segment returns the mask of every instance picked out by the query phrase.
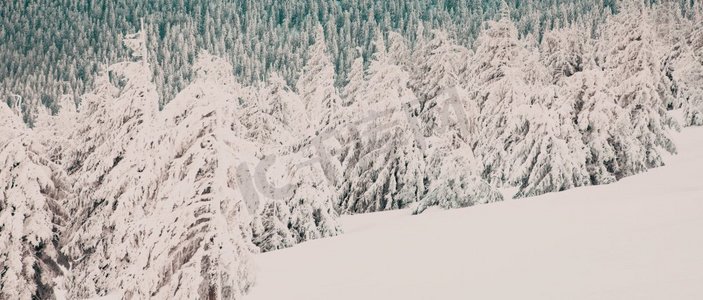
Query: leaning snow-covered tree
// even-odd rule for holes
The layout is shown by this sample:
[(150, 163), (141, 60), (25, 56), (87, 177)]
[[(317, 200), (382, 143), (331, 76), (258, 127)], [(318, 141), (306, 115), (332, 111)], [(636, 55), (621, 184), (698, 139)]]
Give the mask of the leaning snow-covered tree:
[(481, 164), (475, 157), (468, 141), (471, 135), (475, 133), (475, 121), (479, 110), (472, 101), (467, 101), (467, 94), (458, 87), (430, 101), (435, 101), (433, 110), (437, 113), (436, 123), (433, 135), (427, 138), (428, 148), (425, 176), (429, 182), (427, 194), (414, 206), (413, 213), (421, 213), (429, 207), (437, 205), (445, 209), (467, 207), (472, 205), (499, 201), (503, 199), (502, 194), (484, 180), (480, 178)]
[[(365, 79), (364, 62), (360, 47), (358, 50), (357, 48), (358, 56), (353, 60), (350, 71), (348, 75), (347, 82), (344, 87), (342, 95), (343, 97), (343, 108), (357, 105), (359, 100), (359, 96), (362, 94), (366, 84)], [(356, 107), (352, 108), (356, 110)]]
[(122, 62), (113, 65), (99, 78), (94, 91), (82, 97), (81, 110), (79, 118), (80, 122), (69, 138), (74, 141), (75, 146), (68, 150), (64, 162), (69, 174), (75, 174), (76, 181), (75, 185), (79, 187), (79, 199), (71, 211), (84, 206), (96, 199), (88, 199), (95, 188), (101, 186), (105, 175), (123, 159), (125, 151), (158, 110), (158, 98), (155, 87), (150, 80), (148, 65), (137, 62)]
[(451, 89), (459, 88), (461, 81), (460, 74), (460, 67), (462, 67), (471, 55), (469, 50), (456, 44), (442, 31), (434, 31), (432, 39), (428, 42), (423, 44), (423, 49), (419, 49), (420, 54), (420, 64), (414, 68), (410, 83), (415, 95), (422, 105), (419, 113), (422, 120), (422, 128), (423, 134), (427, 136), (432, 135), (439, 121), (437, 119), (439, 112), (443, 107), (437, 107), (438, 97), (447, 97)]
[(561, 87), (559, 97), (565, 104), (571, 106), (576, 116), (578, 131), (586, 148), (585, 165), (590, 178), (590, 183), (594, 185), (611, 183), (617, 180), (617, 174), (621, 173), (618, 158), (618, 153), (631, 137), (628, 136), (630, 132), (626, 111), (617, 104), (617, 98), (610, 90), (608, 86), (608, 80), (605, 72), (597, 68), (589, 69), (585, 71), (579, 72), (565, 81), (565, 85)]
[[(446, 140), (443, 145), (438, 145), (434, 153), (428, 158), (427, 166), (436, 170), (437, 176), (431, 178), (427, 193), (413, 208), (413, 214), (421, 213), (431, 206), (438, 206), (446, 209), (467, 207), (473, 205), (494, 202), (503, 200), (502, 194), (487, 182), (480, 178), (476, 161), (468, 144), (461, 142)], [(461, 145), (452, 145), (456, 143)]]
[(333, 125), (339, 121), (335, 119), (340, 110), (342, 103), (335, 86), (335, 73), (334, 66), (328, 53), (324, 37), (324, 32), (321, 26), (317, 25), (314, 44), (308, 49), (308, 56), (306, 64), (297, 83), (297, 90), (302, 98), (305, 105), (308, 118), (313, 129), (317, 129), (329, 125)]
[(488, 21), (488, 27), (479, 35), (476, 52), (466, 74), (469, 78), (470, 97), (476, 99), (480, 113), (477, 123), (479, 128), (478, 134), (470, 141), (475, 154), (483, 163), (482, 176), (492, 184), (501, 185), (509, 182), (511, 177), (510, 170), (511, 164), (510, 157), (511, 147), (523, 138), (524, 133), (520, 131), (520, 126), (511, 126), (511, 120), (518, 119), (516, 108), (528, 105), (536, 97), (534, 93), (544, 81), (547, 74), (546, 69), (539, 62), (534, 51), (530, 51), (518, 37), (516, 28), (505, 12), (499, 21)]
[(309, 240), (338, 235), (342, 230), (337, 220), (337, 213), (334, 208), (334, 204), (337, 197), (337, 193), (331, 181), (327, 180), (319, 164), (310, 164), (309, 159), (311, 149), (306, 149), (291, 158), (291, 187), (293, 191), (291, 198), (287, 201), (291, 211), (289, 226), (297, 243)]
[(0, 250), (0, 297), (4, 299), (46, 299), (55, 297), (55, 277), (63, 275), (59, 262), (61, 255), (58, 249), (59, 237), (64, 228), (67, 217), (62, 206), (67, 196), (68, 187), (61, 168), (49, 160), (45, 149), (41, 143), (25, 125), (20, 116), (13, 113), (7, 105), (0, 103)]
[(280, 76), (273, 74), (269, 79), (268, 83), (256, 91), (243, 108), (238, 111), (238, 118), (247, 129), (246, 136), (251, 141), (277, 149), (288, 146), (298, 142), (305, 137), (309, 123), (304, 105), (299, 96), (291, 90)]
[(684, 111), (684, 126), (699, 126), (703, 125), (703, 27), (699, 26), (691, 26), (690, 32), (673, 47), (672, 51), (669, 52), (665, 60), (668, 64), (670, 73), (669, 75), (672, 79), (676, 93), (677, 103), (681, 103)]
[(252, 222), (253, 242), (264, 252), (288, 247), (309, 240), (338, 235), (343, 231), (337, 220), (338, 214), (333, 207), (337, 197), (337, 193), (331, 181), (327, 179), (317, 159), (310, 159), (316, 155), (311, 148), (303, 145), (304, 149), (291, 153), (280, 152), (276, 154), (270, 154), (270, 158), (276, 157), (277, 162), (275, 167), (273, 161), (266, 162), (266, 158), (263, 159), (254, 174), (254, 179), (258, 188), (264, 191), (257, 195), (263, 202), (259, 211)]
[(666, 111), (666, 104), (672, 96), (669, 87), (662, 82), (667, 81), (654, 48), (654, 34), (647, 10), (641, 2), (625, 0), (621, 14), (610, 17), (605, 26), (603, 38), (599, 41), (598, 62), (600, 66), (606, 69), (611, 89), (616, 95), (618, 104), (625, 110), (629, 117), (632, 140), (623, 145), (618, 154), (619, 173), (615, 175), (618, 178), (639, 173), (653, 167), (664, 165), (662, 158), (663, 152), (675, 152), (675, 147), (669, 136), (669, 129), (673, 126), (673, 121)]
[(53, 163), (63, 164), (65, 159), (65, 154), (70, 150), (71, 140), (68, 138), (78, 122), (75, 102), (71, 96), (66, 95), (61, 97), (57, 106), (58, 110), (57, 115), (50, 115), (48, 109), (42, 106), (37, 109), (39, 114), (35, 118), (34, 127), (33, 129), (39, 137), (49, 153), (49, 157)]
[(549, 86), (542, 89), (532, 103), (515, 108), (517, 113), (510, 121), (508, 126), (517, 128), (522, 137), (512, 148), (510, 153), (511, 169), (511, 183), (519, 186), (519, 190), (515, 197), (526, 197), (564, 190), (589, 184), (589, 178), (586, 168), (586, 148), (575, 125), (575, 114), (572, 104), (557, 97), (557, 87)]
[(159, 175), (155, 169), (154, 157), (148, 155), (148, 149), (155, 146), (147, 143), (147, 137), (154, 130), (151, 126), (158, 109), (158, 98), (155, 85), (151, 84), (149, 66), (142, 61), (118, 63), (110, 66), (99, 79), (93, 92), (84, 96), (79, 117), (80, 122), (69, 138), (76, 143), (68, 151), (64, 161), (76, 190), (77, 197), (67, 206), (74, 219), (64, 241), (63, 251), (73, 260), (73, 271), (69, 281), (69, 296), (78, 298), (102, 296), (125, 287), (118, 279), (130, 267), (135, 255), (131, 252), (139, 246), (134, 223), (144, 217), (144, 204), (148, 196), (154, 192), (156, 179)]
[(559, 82), (562, 78), (571, 76), (583, 70), (585, 64), (588, 60), (591, 45), (587, 35), (587, 31), (579, 26), (573, 25), (568, 28), (559, 28), (545, 33), (540, 46), (540, 50), (544, 64), (547, 68), (551, 75), (553, 84)]
[(412, 106), (417, 110), (417, 104), (412, 104), (413, 92), (408, 88), (409, 74), (400, 67), (389, 62), (382, 36), (378, 34), (375, 43), (376, 52), (369, 68), (368, 77), (368, 88), (362, 97), (361, 110), (348, 126), (343, 130), (342, 147), (340, 158), (343, 174), (343, 178), (339, 185), (340, 194), (339, 207), (340, 211), (346, 213), (358, 213), (401, 208), (419, 200), (425, 192), (424, 175), (424, 157), (421, 134), (417, 119), (411, 116)]
[(322, 168), (329, 165), (324, 161), (312, 159), (317, 154), (310, 151), (320, 146), (314, 143), (320, 139), (307, 136), (307, 117), (298, 95), (286, 88), (284, 81), (280, 80), (258, 92), (258, 101), (243, 109), (239, 118), (246, 129), (245, 137), (258, 146), (256, 156), (249, 159), (254, 172), (248, 174), (252, 180), (248, 181), (251, 193), (261, 204), (252, 222), (253, 243), (262, 251), (269, 251), (292, 246), (303, 241), (336, 235), (341, 232), (333, 206), (337, 197), (333, 184), (335, 178), (329, 181)]
[[(142, 215), (130, 225), (135, 229), (124, 242), (132, 246), (120, 260), (130, 264), (119, 276), (119, 289), (127, 298), (184, 298), (236, 299), (246, 292), (253, 282), (249, 256), (254, 250), (248, 228), (250, 219), (247, 200), (239, 190), (237, 171), (240, 162), (250, 160), (256, 148), (242, 139), (244, 128), (236, 119), (234, 112), (237, 88), (229, 71), (231, 67), (227, 62), (202, 52), (195, 66), (196, 79), (158, 114), (151, 136), (153, 140), (146, 144), (145, 154), (161, 159), (153, 168), (144, 169), (134, 162), (136, 173), (156, 170), (158, 186), (154, 189), (135, 183), (141, 190), (147, 190), (141, 205)], [(152, 142), (161, 144), (151, 150)]]
[(468, 59), (469, 51), (465, 48), (458, 45), (448, 37), (447, 33), (439, 30), (432, 31), (432, 40), (422, 44), (422, 48), (417, 50), (416, 56), (419, 64), (413, 67), (410, 85), (421, 103), (426, 102), (442, 93), (446, 89), (456, 86), (459, 82), (458, 73), (463, 61)]

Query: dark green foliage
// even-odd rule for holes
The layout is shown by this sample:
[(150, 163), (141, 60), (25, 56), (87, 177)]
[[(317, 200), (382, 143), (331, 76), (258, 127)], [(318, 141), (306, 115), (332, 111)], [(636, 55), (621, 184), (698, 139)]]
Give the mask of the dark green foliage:
[[(382, 32), (397, 31), (413, 43), (417, 26), (421, 23), (428, 29), (441, 27), (462, 44), (471, 46), (484, 20), (493, 18), (500, 5), (501, 0), (344, 0), (338, 1), (316, 0), (291, 1), (269, 0), (151, 0), (4, 0), (0, 8), (0, 100), (15, 94), (25, 98), (24, 105), (30, 106), (42, 103), (54, 109), (53, 101), (60, 95), (68, 94), (77, 97), (92, 87), (95, 74), (104, 66), (126, 58), (129, 54), (121, 44), (121, 35), (138, 31), (140, 19), (144, 18), (148, 34), (149, 61), (162, 103), (166, 103), (192, 79), (191, 66), (198, 50), (205, 49), (215, 55), (227, 57), (233, 65), (233, 71), (244, 84), (264, 79), (274, 69), (292, 84), (303, 64), (307, 47), (313, 41), (315, 24), (319, 22), (325, 29), (326, 39), (338, 73), (337, 84), (343, 83), (354, 56), (355, 47), (361, 47), (367, 62), (372, 48), (373, 35), (377, 28)], [(612, 0), (596, 5), (592, 1), (578, 0), (542, 1), (508, 0), (512, 16), (522, 34), (532, 33), (538, 37), (546, 28), (574, 23), (582, 16), (601, 16), (604, 7), (613, 8)]]

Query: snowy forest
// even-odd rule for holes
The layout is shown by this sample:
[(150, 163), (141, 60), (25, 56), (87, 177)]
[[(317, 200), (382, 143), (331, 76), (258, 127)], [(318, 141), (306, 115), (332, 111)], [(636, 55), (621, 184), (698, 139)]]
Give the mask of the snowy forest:
[[(251, 255), (291, 247), (301, 242), (343, 234), (339, 216), (402, 209), (421, 215), (428, 207), (459, 208), (504, 200), (502, 188), (514, 187), (518, 199), (590, 185), (604, 185), (664, 165), (664, 157), (678, 152), (670, 134), (688, 126), (703, 126), (703, 3), (692, 1), (475, 1), (237, 1), (39, 1), (7, 1), (0, 10), (0, 160), (0, 299), (79, 299), (117, 294), (124, 299), (241, 299), (257, 282)], [(683, 112), (683, 124), (670, 115), (674, 110)]]
[[(267, 79), (273, 70), (293, 86), (305, 61), (308, 46), (314, 42), (316, 25), (323, 26), (328, 52), (337, 72), (336, 82), (338, 86), (345, 82), (354, 59), (363, 54), (367, 67), (373, 52), (373, 40), (376, 33), (396, 32), (413, 44), (417, 38), (417, 27), (421, 24), (427, 29), (441, 28), (460, 44), (470, 47), (477, 36), (484, 21), (495, 18), (501, 2), (496, 0), (401, 0), (289, 1), (157, 0), (150, 1), (114, 0), (79, 1), (71, 0), (6, 0), (0, 13), (0, 96), (4, 100), (16, 95), (32, 101), (41, 102), (56, 111), (59, 96), (68, 94), (76, 98), (92, 89), (95, 78), (102, 67), (129, 57), (129, 51), (122, 47), (122, 35), (140, 30), (140, 20), (145, 19), (150, 69), (162, 105), (172, 99), (193, 80), (196, 55), (203, 49), (230, 61), (238, 81), (247, 84)], [(578, 22), (600, 22), (605, 13), (616, 9), (612, 0), (606, 0), (594, 6), (592, 1), (530, 1), (510, 0), (511, 14), (520, 33), (539, 37), (546, 30)], [(688, 14), (692, 13), (686, 0), (682, 0), (681, 7)]]

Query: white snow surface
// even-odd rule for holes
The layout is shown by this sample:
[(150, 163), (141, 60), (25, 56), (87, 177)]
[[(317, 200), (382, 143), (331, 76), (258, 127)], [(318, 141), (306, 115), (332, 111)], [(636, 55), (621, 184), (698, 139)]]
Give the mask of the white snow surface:
[(577, 188), (568, 191), (447, 211), (434, 208), (422, 215), (412, 216), (409, 210), (393, 211), (342, 217), (345, 235), (307, 242), (292, 248), (256, 255), (257, 283), (246, 299), (468, 299), (703, 299), (703, 174), (703, 128), (687, 128), (674, 137), (680, 154), (666, 158), (667, 165), (608, 185)]

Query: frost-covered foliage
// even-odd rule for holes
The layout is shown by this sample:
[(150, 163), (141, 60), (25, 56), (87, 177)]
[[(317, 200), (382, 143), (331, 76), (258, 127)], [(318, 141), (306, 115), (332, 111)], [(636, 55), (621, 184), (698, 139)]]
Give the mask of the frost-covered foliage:
[[(127, 264), (123, 261), (129, 251), (135, 248), (129, 235), (133, 221), (143, 215), (139, 205), (142, 198), (143, 189), (131, 189), (140, 182), (135, 178), (126, 176), (130, 168), (126, 167), (125, 157), (136, 148), (134, 139), (139, 136), (139, 130), (149, 122), (149, 117), (143, 118), (142, 110), (152, 104), (155, 109), (145, 111), (155, 112), (156, 103), (154, 95), (147, 97), (143, 90), (149, 90), (148, 78), (138, 78), (143, 70), (140, 63), (128, 63), (114, 68), (115, 72), (122, 75), (121, 81), (128, 83), (124, 87), (124, 97), (118, 97), (123, 92), (117, 87), (111, 86), (106, 77), (104, 87), (85, 97), (79, 118), (85, 121), (76, 128), (73, 135), (77, 142), (69, 153), (67, 163), (69, 172), (74, 175), (78, 197), (69, 204), (69, 209), (76, 219), (66, 238), (64, 251), (71, 259), (81, 261), (74, 268), (71, 280), (79, 286), (69, 288), (72, 297), (89, 297), (109, 293), (118, 273), (125, 271)], [(114, 243), (124, 239), (127, 243)], [(144, 97), (134, 97), (140, 93)], [(127, 71), (130, 67), (135, 69)]]
[(69, 138), (71, 131), (70, 129), (75, 127), (77, 123), (77, 112), (75, 103), (72, 97), (64, 96), (59, 101), (57, 106), (58, 111), (55, 115), (51, 115), (49, 109), (43, 106), (38, 107), (34, 123), (34, 131), (40, 138), (47, 150), (51, 161), (58, 164), (63, 164), (65, 158), (64, 154), (70, 150), (71, 142)]
[(579, 133), (572, 122), (575, 118), (570, 103), (559, 99), (554, 88), (547, 88), (537, 99), (535, 103), (520, 109), (520, 113), (515, 120), (520, 126), (519, 130), (523, 136), (511, 150), (511, 160), (513, 164), (511, 171), (512, 181), (520, 187), (516, 197), (522, 197), (533, 196), (556, 191), (560, 191), (589, 184), (589, 178), (586, 167), (586, 150)]
[(147, 273), (136, 268), (127, 280), (137, 286), (127, 291), (137, 298), (153, 297), (233, 299), (246, 292), (253, 282), (249, 256), (252, 249), (248, 227), (250, 219), (246, 201), (238, 190), (237, 173), (239, 164), (250, 160), (255, 148), (241, 138), (244, 128), (234, 117), (235, 100), (238, 91), (228, 70), (229, 64), (203, 52), (195, 65), (197, 77), (193, 83), (168, 104), (160, 115), (160, 124), (164, 129), (164, 137), (155, 155), (167, 158), (162, 179), (152, 201), (146, 205), (144, 246), (134, 255), (137, 259), (135, 266), (150, 266)]
[(289, 227), (291, 223), (290, 212), (290, 208), (287, 202), (283, 201), (271, 201), (264, 204), (258, 215), (254, 220), (252, 229), (253, 231), (253, 242), (264, 251), (271, 251), (291, 247), (296, 244), (295, 236)]
[(267, 85), (259, 92), (263, 99), (259, 98), (257, 105), (265, 107), (264, 112), (272, 116), (288, 127), (298, 135), (304, 132), (307, 127), (309, 122), (307, 118), (304, 104), (298, 95), (288, 86), (283, 78), (274, 74), (270, 78)]
[(286, 175), (290, 190), (284, 197), (265, 198), (262, 208), (252, 222), (253, 242), (263, 252), (290, 247), (301, 242), (314, 239), (338, 235), (342, 232), (341, 227), (337, 220), (338, 214), (333, 206), (337, 195), (334, 187), (328, 182), (319, 166), (306, 165), (302, 162), (297, 164), (293, 162), (303, 157), (297, 154), (293, 154), (282, 158), (290, 162), (285, 166), (291, 173)]
[(609, 19), (604, 30), (604, 36), (600, 43), (597, 57), (600, 66), (606, 69), (611, 91), (615, 94), (618, 105), (624, 109), (628, 119), (630, 136), (636, 138), (625, 140), (618, 155), (619, 172), (615, 174), (617, 178), (632, 175), (663, 164), (662, 151), (675, 152), (675, 147), (669, 137), (668, 131), (673, 121), (666, 111), (666, 104), (673, 96), (665, 83), (668, 79), (662, 70), (654, 48), (654, 36), (648, 10), (640, 2), (628, 1), (622, 13)]
[(312, 158), (319, 150), (315, 144), (316, 138), (307, 135), (314, 133), (316, 127), (308, 123), (308, 118), (303, 104), (297, 94), (293, 92), (281, 81), (272, 82), (272, 87), (265, 87), (258, 92), (259, 96), (258, 102), (244, 109), (240, 118), (247, 129), (246, 138), (260, 145), (256, 157), (251, 159), (255, 184), (262, 190), (254, 196), (261, 201), (260, 209), (252, 222), (253, 243), (262, 251), (269, 251), (288, 247), (307, 240), (337, 235), (342, 232), (337, 220), (338, 214), (333, 208), (337, 195), (333, 185), (323, 171), (324, 164), (319, 164)]
[(503, 200), (503, 195), (487, 182), (480, 178), (480, 166), (470, 146), (467, 142), (468, 137), (473, 131), (472, 125), (462, 123), (475, 118), (474, 111), (466, 111), (463, 106), (452, 107), (467, 116), (462, 119), (456, 111), (453, 115), (455, 119), (447, 117), (441, 120), (445, 123), (439, 124), (443, 129), (441, 134), (432, 136), (428, 140), (430, 150), (427, 158), (426, 169), (429, 185), (426, 193), (418, 203), (414, 204), (413, 213), (417, 214), (421, 213), (429, 207), (435, 205), (447, 209), (464, 207)]
[[(76, 210), (81, 212), (64, 250), (74, 261), (73, 273), (69, 280), (69, 292), (72, 297), (87, 297), (118, 293), (128, 298), (188, 298), (237, 299), (253, 284), (254, 277), (249, 256), (254, 252), (279, 248), (261, 242), (257, 235), (276, 235), (279, 228), (293, 238), (285, 246), (311, 239), (335, 235), (341, 232), (332, 205), (336, 195), (331, 188), (323, 189), (324, 177), (321, 171), (315, 174), (311, 167), (296, 169), (291, 176), (296, 184), (289, 199), (272, 199), (290, 208), (285, 228), (265, 225), (257, 227), (259, 195), (250, 193), (247, 179), (254, 177), (248, 172), (259, 164), (263, 146), (279, 143), (281, 138), (270, 138), (275, 131), (265, 133), (260, 127), (262, 118), (251, 115), (265, 115), (277, 123), (270, 123), (281, 128), (293, 124), (285, 119), (295, 115), (290, 100), (295, 98), (278, 99), (270, 95), (288, 95), (284, 87), (266, 89), (258, 94), (272, 97), (263, 110), (256, 110), (251, 114), (239, 111), (241, 97), (246, 96), (229, 71), (227, 62), (203, 52), (195, 65), (197, 78), (161, 111), (135, 122), (134, 131), (121, 147), (120, 158), (104, 174), (102, 179), (81, 194), (90, 198)], [(114, 109), (102, 111), (87, 110), (85, 114), (105, 114), (95, 118), (128, 119), (133, 110)], [(143, 95), (124, 89), (120, 94), (129, 96), (110, 100), (118, 102)], [(139, 74), (127, 72), (127, 81)], [(261, 215), (268, 214), (268, 207), (264, 206)], [(90, 161), (95, 154), (88, 154), (86, 161)], [(84, 166), (81, 172), (94, 171)], [(117, 102), (111, 108), (123, 108)], [(105, 140), (113, 145), (117, 141)], [(296, 132), (289, 127), (286, 132)]]
[(343, 89), (342, 94), (343, 98), (342, 107), (348, 107), (358, 103), (360, 96), (365, 88), (365, 74), (363, 56), (362, 58), (359, 52), (359, 57), (355, 58), (353, 62), (349, 73), (347, 82)]
[[(470, 51), (458, 45), (452, 40), (447, 37), (446, 33), (439, 31), (435, 31), (431, 40), (422, 44), (422, 48), (418, 50), (418, 63), (413, 69), (410, 84), (421, 104), (420, 118), (422, 122), (423, 135), (429, 136), (435, 134), (439, 120), (449, 107), (438, 106), (438, 98), (454, 97), (453, 92), (462, 82), (461, 74), (465, 69), (465, 65), (470, 59)], [(474, 101), (464, 97), (461, 101)]]
[(686, 97), (687, 101), (683, 104), (684, 106), (684, 121), (686, 126), (703, 126), (703, 89), (700, 88), (703, 86), (703, 75), (699, 70), (695, 70), (688, 71), (694, 74), (688, 74), (684, 76), (692, 76), (697, 84), (688, 87), (690, 95)]
[(621, 149), (622, 139), (628, 138), (628, 125), (625, 119), (625, 110), (617, 104), (616, 97), (608, 87), (608, 80), (604, 72), (598, 69), (592, 69), (573, 75), (562, 88), (559, 97), (574, 109), (577, 129), (586, 149), (585, 158), (586, 170), (589, 175), (591, 184), (606, 184), (615, 182), (619, 167), (617, 163), (618, 153)]
[(334, 66), (328, 53), (325, 41), (324, 33), (322, 27), (318, 27), (315, 32), (315, 41), (308, 52), (308, 59), (306, 64), (297, 83), (297, 89), (302, 98), (305, 105), (307, 115), (311, 125), (316, 127), (334, 125), (334, 117), (339, 113), (342, 102), (335, 88), (335, 75)]
[(359, 105), (360, 110), (354, 123), (345, 130), (346, 137), (342, 139), (344, 143), (341, 152), (342, 179), (339, 185), (340, 193), (339, 208), (342, 213), (358, 213), (401, 208), (420, 199), (425, 192), (424, 181), (424, 155), (416, 135), (418, 128), (417, 120), (410, 116), (412, 106), (418, 107), (410, 102), (414, 96), (408, 87), (409, 73), (399, 66), (391, 63), (383, 40), (379, 37), (375, 42), (376, 53), (368, 71), (368, 86)]
[[(410, 99), (396, 94), (409, 86), (421, 106), (411, 112), (410, 124), (418, 120), (423, 138), (443, 140), (441, 122), (453, 109), (440, 99), (465, 87), (469, 95), (452, 95), (466, 108), (474, 106), (476, 113), (462, 121), (470, 129), (461, 137), (480, 161), (474, 172), (494, 186), (511, 185), (520, 187), (517, 196), (526, 197), (592, 184), (604, 184), (662, 165), (662, 153), (676, 151), (668, 132), (678, 127), (665, 110), (675, 104), (679, 95), (696, 93), (691, 82), (700, 68), (694, 63), (687, 75), (682, 63), (662, 64), (671, 43), (681, 41), (671, 34), (654, 30), (655, 16), (674, 8), (667, 6), (657, 11), (637, 1), (623, 2), (620, 14), (609, 17), (603, 27), (592, 24), (579, 24), (545, 33), (539, 43), (531, 36), (520, 37), (517, 27), (511, 20), (509, 6), (503, 5), (499, 21), (489, 21), (477, 39), (474, 53), (455, 44), (443, 32), (434, 32), (431, 40), (417, 39), (408, 61), (414, 62), (408, 66), (388, 58), (382, 39), (376, 37), (374, 58), (367, 71), (367, 93), (354, 102), (362, 107), (373, 107), (376, 99)], [(417, 151), (423, 165), (415, 172), (424, 179), (414, 181), (416, 189), (410, 198), (401, 200), (394, 194), (395, 176), (385, 184), (385, 177), (394, 172), (383, 171), (385, 158), (375, 157), (373, 164), (359, 165), (365, 153), (383, 154), (369, 149), (369, 145), (385, 144), (364, 142), (363, 130), (351, 130), (341, 139), (346, 145), (340, 153), (344, 182), (340, 187), (342, 196), (340, 210), (354, 212), (378, 210), (383, 197), (373, 195), (380, 189), (386, 198), (408, 204), (423, 198), (439, 177), (438, 164), (427, 151)], [(697, 103), (694, 96), (686, 96), (692, 100), (682, 101), (688, 123), (697, 120)], [(386, 80), (389, 74), (402, 74), (410, 72), (408, 82)], [(356, 178), (366, 178), (363, 171), (348, 172), (359, 166), (372, 172), (369, 180), (352, 182)], [(672, 12), (669, 25), (686, 21)], [(424, 27), (418, 26), (418, 36), (423, 36)], [(694, 57), (695, 51), (688, 51), (688, 57)], [(682, 60), (675, 56), (673, 63)]]
[(196, 65), (197, 79), (161, 112), (156, 111), (158, 100), (143, 62), (129, 62), (113, 65), (110, 69), (118, 78), (93, 94), (79, 118), (86, 121), (74, 134), (85, 139), (77, 145), (89, 144), (88, 151), (75, 151), (68, 165), (78, 179), (79, 197), (71, 206), (76, 212), (76, 218), (65, 243), (64, 251), (72, 260), (73, 268), (67, 284), (70, 297), (89, 297), (117, 293), (129, 298), (199, 298), (228, 299), (237, 298), (248, 290), (253, 281), (249, 256), (255, 249), (251, 241), (248, 204), (240, 192), (237, 180), (239, 163), (252, 161), (256, 147), (243, 139), (245, 128), (237, 120), (235, 112), (239, 86), (235, 84), (227, 63), (203, 53)]
[(589, 39), (588, 32), (580, 26), (573, 26), (566, 28), (562, 28), (551, 31), (545, 33), (540, 48), (543, 62), (552, 76), (552, 82), (556, 83), (561, 81), (564, 78), (569, 77), (583, 70), (588, 62), (588, 57), (592, 41)]
[(26, 127), (20, 116), (11, 111), (7, 105), (0, 102), (0, 250), (0, 299), (44, 299), (54, 297), (56, 285), (54, 278), (63, 274), (59, 263), (61, 256), (58, 247), (59, 236), (63, 230), (67, 216), (62, 207), (69, 192), (60, 166), (50, 161), (47, 152), (38, 138)]
[(159, 176), (151, 157), (141, 151), (148, 152), (145, 141), (158, 107), (158, 98), (155, 87), (151, 82), (147, 64), (142, 61), (124, 62), (110, 66), (105, 74), (99, 78), (100, 83), (94, 92), (83, 97), (78, 118), (80, 122), (71, 133), (69, 137), (73, 145), (67, 152), (63, 163), (71, 177), (78, 196), (66, 205), (74, 220), (65, 237), (63, 250), (74, 262), (69, 293), (72, 297), (88, 297), (107, 294), (119, 286), (118, 276), (126, 272), (134, 258), (129, 254), (140, 246), (134, 224), (145, 216), (143, 204), (156, 187), (154, 178)]
[(416, 49), (417, 61), (413, 68), (413, 72), (410, 84), (419, 100), (423, 104), (440, 95), (446, 89), (452, 88), (459, 84), (459, 78), (460, 68), (464, 62), (470, 59), (470, 53), (468, 49), (458, 45), (448, 37), (446, 33), (442, 31), (434, 31), (432, 34), (432, 39), (421, 44), (422, 48)]
[(300, 141), (305, 135), (310, 125), (304, 104), (300, 98), (280, 77), (273, 75), (269, 80), (268, 84), (255, 91), (253, 101), (244, 103), (244, 107), (239, 111), (237, 116), (242, 124), (247, 128), (246, 137), (251, 140), (277, 149)]
[(140, 131), (145, 128), (158, 109), (158, 105), (155, 87), (150, 81), (148, 66), (141, 62), (121, 62), (109, 67), (108, 71), (98, 79), (100, 83), (93, 92), (84, 96), (80, 109), (79, 123), (68, 138), (74, 146), (67, 150), (64, 159), (64, 164), (69, 174), (73, 175), (79, 198), (71, 204), (70, 211), (77, 214), (79, 207), (86, 207), (88, 203), (96, 203), (102, 200), (93, 196), (95, 191), (106, 184), (105, 179), (125, 156), (126, 151), (135, 144)]
[(306, 165), (305, 156), (298, 155), (293, 161), (291, 185), (293, 189), (292, 197), (287, 201), (291, 211), (289, 225), (295, 239), (297, 243), (309, 240), (337, 235), (341, 232), (341, 228), (337, 221), (338, 215), (333, 206), (337, 197), (335, 189), (326, 178), (322, 170), (319, 166), (311, 165)]
[[(310, 135), (319, 134), (316, 130), (332, 124), (310, 123), (311, 115), (300, 97), (288, 87), (282, 78), (273, 76), (266, 85), (256, 92), (257, 98), (240, 111), (237, 116), (246, 129), (245, 139), (257, 145), (257, 152), (248, 161), (253, 176), (251, 184), (256, 186), (258, 192), (253, 195), (261, 206), (253, 218), (251, 231), (254, 244), (262, 251), (269, 251), (289, 247), (301, 242), (313, 239), (337, 235), (342, 232), (337, 220), (338, 214), (333, 208), (337, 196), (333, 183), (323, 171), (325, 167), (336, 168), (322, 162), (318, 164), (314, 158), (317, 152), (316, 137)], [(328, 68), (308, 70), (310, 78), (315, 78), (321, 74), (327, 74)], [(309, 103), (315, 103), (331, 94), (310, 94)]]
[(703, 125), (703, 26), (700, 25), (703, 19), (699, 14), (691, 23), (683, 23), (683, 29), (678, 32), (683, 31), (682, 38), (676, 43), (666, 57), (665, 62), (666, 69), (673, 83), (673, 89), (677, 99), (676, 103), (680, 103), (684, 111), (684, 126), (699, 126)]
[(285, 154), (281, 152), (277, 155), (280, 165), (280, 171), (272, 166), (268, 173), (279, 174), (278, 178), (269, 177), (272, 189), (282, 188), (281, 194), (265, 193), (258, 196), (263, 200), (262, 208), (252, 222), (253, 241), (263, 252), (289, 247), (301, 242), (314, 239), (338, 235), (343, 231), (337, 220), (338, 214), (334, 207), (337, 196), (335, 188), (325, 175), (320, 165), (311, 163), (308, 157), (313, 153), (307, 148), (296, 152)]
[(535, 56), (518, 37), (514, 24), (508, 18), (504, 17), (497, 22), (489, 21), (487, 29), (478, 37), (476, 53), (466, 74), (470, 77), (469, 85), (480, 112), (478, 120), (479, 133), (471, 140), (476, 156), (483, 162), (482, 176), (493, 184), (507, 183), (512, 177), (510, 173), (511, 161), (509, 161), (510, 147), (522, 139), (521, 124), (516, 123), (519, 119), (519, 110), (530, 105), (539, 87), (539, 83), (546, 73), (545, 68), (540, 65)]
[(415, 214), (421, 213), (430, 206), (438, 206), (446, 209), (468, 207), (476, 204), (480, 204), (498, 201), (503, 201), (503, 196), (496, 189), (471, 171), (477, 169), (473, 165), (475, 160), (467, 144), (454, 150), (443, 147), (439, 148), (428, 164), (430, 164), (438, 170), (439, 174), (437, 178), (432, 178), (427, 193), (415, 206), (413, 210)]

